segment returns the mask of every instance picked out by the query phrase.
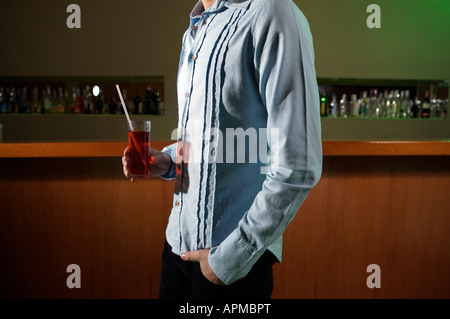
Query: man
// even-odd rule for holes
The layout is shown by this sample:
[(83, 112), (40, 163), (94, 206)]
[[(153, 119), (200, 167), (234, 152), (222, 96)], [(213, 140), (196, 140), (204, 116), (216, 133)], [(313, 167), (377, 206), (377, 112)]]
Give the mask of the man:
[[(314, 65), (313, 41), (307, 20), (292, 0), (200, 0), (190, 15), (190, 26), (184, 35), (178, 75), (178, 105), (179, 109), (178, 142), (165, 148), (162, 152), (153, 150), (152, 175), (167, 179), (176, 179), (173, 207), (166, 232), (166, 243), (163, 254), (160, 298), (270, 298), (273, 289), (272, 264), (281, 260), (282, 234), (311, 190), (320, 178), (322, 166), (321, 136), (318, 89)], [(128, 148), (123, 156), (124, 172), (128, 177)], [(267, 156), (255, 157), (266, 145), (268, 149)], [(255, 144), (259, 145), (259, 151), (255, 151)]]

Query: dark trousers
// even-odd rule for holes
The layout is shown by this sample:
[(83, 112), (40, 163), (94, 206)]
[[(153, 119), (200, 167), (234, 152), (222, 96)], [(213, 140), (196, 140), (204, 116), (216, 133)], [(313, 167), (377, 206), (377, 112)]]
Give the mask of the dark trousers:
[(229, 285), (225, 286), (216, 285), (207, 280), (202, 274), (199, 263), (184, 261), (177, 255), (172, 253), (170, 245), (166, 241), (163, 252), (162, 259), (162, 266), (159, 299), (241, 299), (245, 298), (250, 299), (270, 299), (273, 289), (273, 277), (272, 266), (278, 260), (270, 251), (266, 251), (256, 263), (250, 271), (247, 276)]

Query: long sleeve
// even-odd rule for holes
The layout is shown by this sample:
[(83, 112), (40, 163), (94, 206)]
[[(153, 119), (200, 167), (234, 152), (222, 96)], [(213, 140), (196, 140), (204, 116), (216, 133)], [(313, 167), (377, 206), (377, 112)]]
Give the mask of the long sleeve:
[(170, 169), (164, 174), (159, 177), (166, 180), (172, 180), (175, 178), (176, 172), (176, 168), (174, 164), (176, 161), (177, 142), (163, 148), (162, 152), (168, 154), (172, 161), (172, 164)]
[[(225, 284), (229, 284), (245, 276), (271, 243), (280, 237), (294, 217), (310, 191), (319, 181), (322, 168), (322, 153), (318, 90), (314, 62), (314, 55), (312, 38), (307, 21), (298, 8), (289, 1), (279, 1), (268, 0), (260, 8), (253, 27), (254, 65), (261, 98), (266, 108), (267, 114), (268, 142), (272, 156), (270, 168), (261, 189), (255, 198), (252, 205), (239, 222), (238, 227), (219, 245), (211, 249), (209, 257), (210, 266), (215, 273)], [(277, 134), (270, 134), (276, 130)]]

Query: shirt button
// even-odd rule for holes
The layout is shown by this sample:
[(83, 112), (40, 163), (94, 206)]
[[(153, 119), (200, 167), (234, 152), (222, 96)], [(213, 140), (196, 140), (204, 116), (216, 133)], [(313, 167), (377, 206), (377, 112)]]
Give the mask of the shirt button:
[(176, 201), (175, 204), (176, 207), (179, 207), (180, 206), (180, 202), (178, 201)]
[(197, 57), (196, 55), (192, 55), (191, 60), (191, 61), (195, 61)]
[(189, 92), (186, 92), (185, 95), (186, 98), (189, 98), (190, 94)]

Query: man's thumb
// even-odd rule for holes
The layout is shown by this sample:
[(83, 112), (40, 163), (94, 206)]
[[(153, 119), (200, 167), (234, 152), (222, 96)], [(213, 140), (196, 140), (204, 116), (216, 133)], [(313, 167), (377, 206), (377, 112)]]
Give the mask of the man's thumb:
[(193, 252), (186, 252), (181, 255), (181, 259), (185, 261), (189, 261), (198, 262), (198, 257), (195, 251)]

